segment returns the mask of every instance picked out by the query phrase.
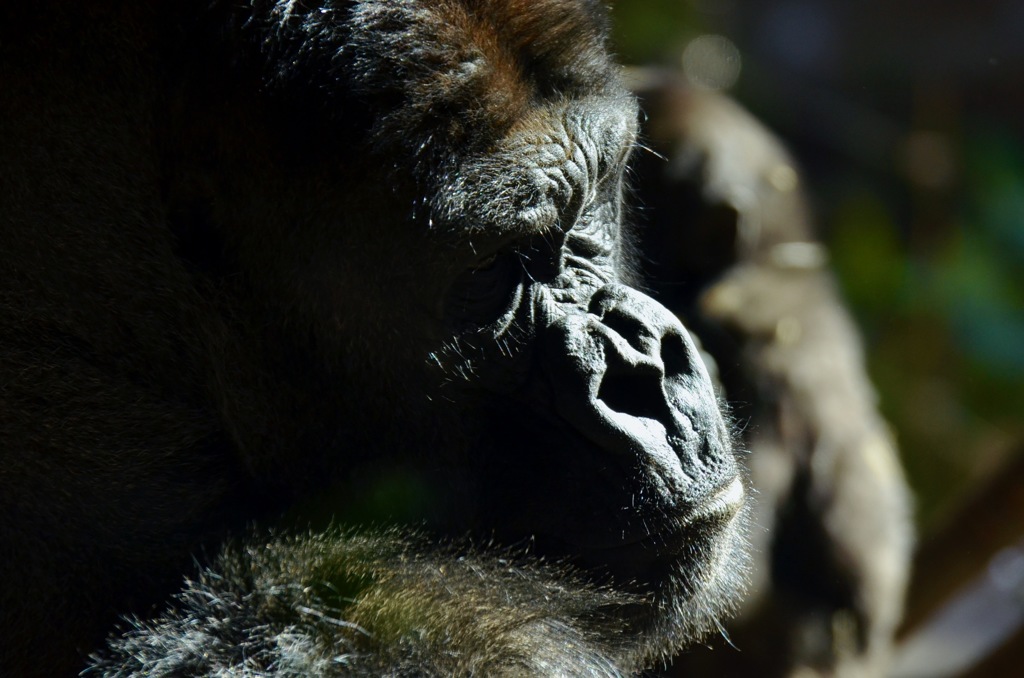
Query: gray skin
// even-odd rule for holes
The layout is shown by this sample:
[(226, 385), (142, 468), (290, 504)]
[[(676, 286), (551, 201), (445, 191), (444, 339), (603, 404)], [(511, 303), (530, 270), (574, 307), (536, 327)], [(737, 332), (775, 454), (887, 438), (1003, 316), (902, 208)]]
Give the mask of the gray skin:
[[(695, 345), (674, 315), (632, 287), (621, 219), (622, 175), (634, 139), (636, 108), (604, 51), (605, 22), (597, 3), (582, 0), (401, 2), (365, 0), (333, 3), (1, 3), (0, 8), (0, 242), (0, 675), (70, 675), (91, 660), (100, 675), (196, 675), (234, 671), (254, 675), (622, 675), (650, 666), (717, 625), (741, 589), (743, 489), (722, 414)], [(351, 526), (366, 518), (422, 526), (355, 534)], [(374, 497), (390, 490), (399, 499), (374, 514)]]

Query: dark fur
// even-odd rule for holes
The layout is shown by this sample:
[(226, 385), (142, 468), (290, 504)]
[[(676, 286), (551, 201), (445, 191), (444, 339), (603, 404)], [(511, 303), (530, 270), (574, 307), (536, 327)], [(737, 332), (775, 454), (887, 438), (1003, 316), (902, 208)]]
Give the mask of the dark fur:
[[(708, 503), (739, 474), (706, 371), (681, 325), (665, 309), (628, 287), (619, 213), (622, 171), (635, 131), (635, 106), (604, 53), (604, 19), (596, 3), (583, 0), (428, 0), (301, 3), (100, 2), (0, 3), (0, 473), (0, 675), (54, 676), (79, 670), (124, 614), (138, 617), (94, 662), (101, 675), (150, 675), (252, 671), (255, 675), (476, 673), (616, 675), (654, 664), (716, 624), (733, 603), (742, 575), (737, 494)], [(406, 518), (439, 537), (338, 535), (325, 525)], [(238, 540), (159, 614), (186, 571), (233, 536)]]

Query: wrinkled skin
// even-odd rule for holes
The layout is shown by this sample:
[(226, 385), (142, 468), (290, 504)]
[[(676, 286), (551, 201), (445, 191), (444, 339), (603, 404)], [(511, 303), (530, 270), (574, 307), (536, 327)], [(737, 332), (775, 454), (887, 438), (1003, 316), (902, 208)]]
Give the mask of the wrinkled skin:
[[(240, 670), (232, 651), (261, 658), (253, 676), (283, 671), (296, 633), (286, 610), (306, 610), (317, 601), (276, 597), (313, 588), (350, 557), (343, 536), (316, 537), (297, 546), (243, 526), (344, 524), (365, 513), (366, 497), (399, 483), (406, 516), (437, 537), (470, 535), (499, 544), (525, 546), (525, 562), (509, 565), (506, 551), (482, 549), (475, 578), (456, 546), (436, 551), (419, 538), (385, 537), (355, 549), (359, 576), (404, 582), (396, 597), (430, 590), (444, 612), (400, 634), (394, 646), (352, 650), (349, 673), (486, 671), (513, 661), (499, 652), (504, 641), (535, 661), (524, 669), (615, 675), (649, 667), (715, 624), (737, 595), (743, 491), (729, 436), (705, 367), (677, 317), (632, 287), (621, 219), (622, 176), (635, 136), (636, 107), (604, 53), (604, 20), (598, 4), (584, 0), (364, 1), (333, 3), (118, 3), (1, 5), (0, 166), (18, 170), (0, 184), (0, 355), (4, 357), (0, 398), (0, 674), (59, 675), (79, 670), (122, 614), (150, 614), (192, 568), (233, 534), (248, 543), (216, 561), (201, 583), (212, 606), (239, 598), (223, 627), (259, 627), (265, 646), (236, 648), (226, 635), (188, 649), (204, 661), (223, 651), (223, 665), (179, 664), (178, 671)], [(574, 587), (593, 608), (553, 611), (502, 636), (457, 640), (461, 628), (485, 628), (509, 606), (525, 611)], [(147, 675), (138, 646), (184, 656), (170, 627), (137, 624), (141, 644), (100, 662), (109, 675)], [(349, 613), (378, 641), (369, 607), (385, 587), (358, 594)], [(462, 657), (456, 668), (414, 638), (448, 637), (442, 652)], [(182, 626), (216, 617), (201, 604)], [(334, 653), (321, 630), (307, 643)], [(452, 586), (430, 587), (450, 566)]]

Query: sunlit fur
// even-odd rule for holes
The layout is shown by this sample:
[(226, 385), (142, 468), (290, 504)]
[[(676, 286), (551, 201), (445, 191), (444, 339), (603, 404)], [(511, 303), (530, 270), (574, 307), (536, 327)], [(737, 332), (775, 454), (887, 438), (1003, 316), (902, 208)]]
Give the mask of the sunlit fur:
[(456, 542), (439, 544), (419, 535), (394, 531), (365, 534), (323, 533), (277, 540), (264, 546), (231, 547), (177, 595), (172, 611), (151, 620), (136, 620), (91, 669), (104, 676), (204, 675), (241, 674), (258, 677), (419, 675), (424, 676), (624, 676), (668, 660), (680, 646), (721, 630), (721, 619), (730, 614), (747, 575), (745, 549), (736, 548), (746, 518), (742, 514), (698, 554), (701, 566), (679, 569), (655, 591), (641, 594), (595, 585), (570, 567), (536, 560), (526, 551), (491, 546), (483, 549)]

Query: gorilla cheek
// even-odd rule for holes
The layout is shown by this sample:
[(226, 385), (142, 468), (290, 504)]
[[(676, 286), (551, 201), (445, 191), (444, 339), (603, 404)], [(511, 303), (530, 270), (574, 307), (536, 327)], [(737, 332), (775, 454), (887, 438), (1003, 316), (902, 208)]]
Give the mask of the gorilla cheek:
[[(618, 525), (622, 541), (651, 538), (665, 540), (693, 515), (700, 512), (718, 493), (728, 495), (731, 505), (737, 490), (737, 472), (724, 422), (707, 372), (689, 335), (675, 316), (647, 296), (621, 284), (609, 284), (596, 291), (585, 311), (573, 308), (553, 321), (542, 331), (540, 364), (552, 383), (555, 413), (592, 446), (597, 464), (586, 472), (600, 475), (596, 484), (621, 493), (625, 505), (647, 517), (635, 525)], [(722, 505), (720, 511), (735, 510), (735, 506)], [(630, 523), (628, 513), (619, 518)]]

